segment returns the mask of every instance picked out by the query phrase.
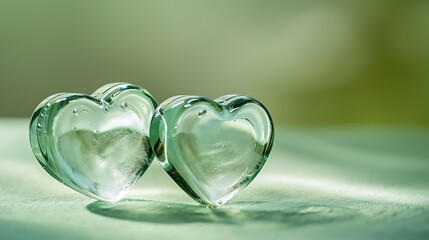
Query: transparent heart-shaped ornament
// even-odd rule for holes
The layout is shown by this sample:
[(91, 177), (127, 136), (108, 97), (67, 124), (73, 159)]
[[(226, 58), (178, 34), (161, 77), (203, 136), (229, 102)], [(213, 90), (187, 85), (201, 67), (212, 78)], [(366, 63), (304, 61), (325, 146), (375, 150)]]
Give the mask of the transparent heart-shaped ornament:
[(149, 141), (149, 126), (157, 104), (153, 97), (143, 88), (125, 83), (114, 83), (103, 86), (91, 95), (72, 93), (62, 93), (53, 95), (44, 100), (36, 109), (32, 117), (30, 125), (30, 141), (33, 152), (42, 167), (53, 177), (67, 186), (94, 199), (111, 202), (115, 202), (121, 199), (132, 185), (137, 181), (150, 165), (154, 157)]
[(177, 96), (164, 101), (157, 109), (151, 123), (150, 142), (161, 165), (172, 178), (188, 195), (201, 204), (217, 207), (225, 203), (242, 190), (256, 177), (266, 161), (271, 150), (274, 137), (274, 130), (271, 118), (264, 106), (253, 98), (235, 95), (229, 95), (218, 98), (214, 101), (203, 97), (195, 96)]

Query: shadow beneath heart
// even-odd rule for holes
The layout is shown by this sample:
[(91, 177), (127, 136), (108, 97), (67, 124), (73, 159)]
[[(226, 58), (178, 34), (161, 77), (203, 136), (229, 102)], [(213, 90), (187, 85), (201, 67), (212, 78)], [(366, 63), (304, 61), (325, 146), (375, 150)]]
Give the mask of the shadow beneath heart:
[(272, 207), (273, 203), (261, 201), (260, 202), (248, 201), (242, 201), (229, 204), (220, 208), (208, 208), (203, 206), (197, 205), (146, 200), (126, 199), (114, 204), (97, 201), (86, 206), (90, 212), (100, 215), (113, 218), (134, 221), (164, 224), (208, 223), (228, 224), (265, 223), (289, 227), (295, 227), (310, 224), (327, 223), (346, 220), (354, 217), (359, 214), (349, 208), (318, 205), (303, 205), (297, 204), (293, 205), (280, 204), (280, 207)]

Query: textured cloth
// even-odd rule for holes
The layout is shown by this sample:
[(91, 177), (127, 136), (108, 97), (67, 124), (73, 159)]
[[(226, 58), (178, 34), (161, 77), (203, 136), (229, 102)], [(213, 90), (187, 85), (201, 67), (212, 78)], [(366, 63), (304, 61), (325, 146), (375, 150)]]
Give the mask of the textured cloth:
[(241, 193), (219, 209), (206, 208), (195, 203), (172, 181), (155, 160), (147, 172), (131, 190), (125, 199), (115, 204), (108, 204), (92, 200), (62, 185), (47, 174), (40, 166), (32, 154), (28, 139), (28, 120), (18, 119), (0, 119), (0, 239), (185, 239), (306, 239), (427, 239), (429, 233), (429, 131), (424, 129), (366, 128), (320, 129), (277, 129), (273, 151), (260, 175)]

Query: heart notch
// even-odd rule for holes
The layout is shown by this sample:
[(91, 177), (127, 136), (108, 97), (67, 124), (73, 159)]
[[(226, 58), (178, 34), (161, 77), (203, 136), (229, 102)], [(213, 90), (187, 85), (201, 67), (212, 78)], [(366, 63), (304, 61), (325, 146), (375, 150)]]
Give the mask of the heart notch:
[(259, 102), (253, 98), (236, 95), (228, 95), (213, 100), (198, 96), (177, 96), (164, 101), (157, 109), (151, 123), (150, 136), (150, 142), (161, 165), (175, 182), (190, 196), (199, 203), (210, 206), (219, 207), (245, 188), (256, 176), (262, 168), (266, 161), (273, 145), (274, 131), (272, 120), (266, 108)]
[(36, 109), (33, 114), (30, 125), (30, 141), (33, 152), (42, 167), (53, 177), (67, 186), (85, 195), (95, 199), (110, 202), (115, 202), (120, 200), (134, 183), (140, 178), (152, 162), (154, 155), (149, 142), (149, 126), (157, 105), (153, 97), (143, 88), (125, 83), (113, 83), (101, 87), (91, 95), (71, 93), (62, 93), (53, 95), (45, 99)]

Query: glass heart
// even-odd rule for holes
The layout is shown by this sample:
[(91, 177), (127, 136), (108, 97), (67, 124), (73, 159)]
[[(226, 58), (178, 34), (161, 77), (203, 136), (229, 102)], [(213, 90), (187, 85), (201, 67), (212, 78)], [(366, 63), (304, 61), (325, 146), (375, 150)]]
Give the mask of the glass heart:
[(152, 162), (154, 155), (149, 143), (149, 125), (157, 104), (154, 99), (144, 88), (124, 83), (114, 83), (103, 86), (90, 96), (84, 94), (62, 93), (50, 96), (38, 106), (33, 114), (30, 125), (30, 141), (33, 152), (41, 165), (54, 178), (71, 188), (83, 194), (98, 200), (113, 202), (120, 200), (131, 186), (135, 183), (146, 170)]
[(254, 99), (247, 97), (235, 95), (229, 95), (217, 99), (213, 101), (204, 97), (192, 96), (180, 96), (168, 99), (159, 106), (151, 123), (150, 142), (161, 165), (177, 184), (189, 195), (198, 202), (210, 206), (220, 206), (242, 190), (256, 177), (266, 161), (271, 150), (274, 137), (274, 131), (271, 117), (263, 105)]

